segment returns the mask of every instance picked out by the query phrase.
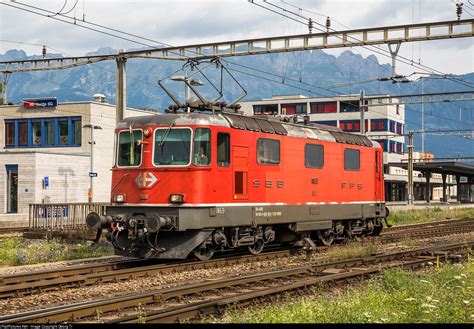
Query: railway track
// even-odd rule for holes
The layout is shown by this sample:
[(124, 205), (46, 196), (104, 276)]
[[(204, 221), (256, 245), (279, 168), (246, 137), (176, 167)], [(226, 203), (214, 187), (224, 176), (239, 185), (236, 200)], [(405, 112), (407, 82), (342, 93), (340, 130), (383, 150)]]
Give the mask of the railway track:
[(83, 265), (71, 268), (66, 268), (35, 272), (31, 273), (22, 273), (0, 277), (0, 298), (18, 297), (24, 295), (53, 290), (58, 290), (64, 288), (94, 285), (99, 283), (116, 282), (127, 280), (131, 278), (137, 278), (187, 270), (216, 268), (222, 266), (227, 265), (244, 263), (250, 261), (256, 261), (269, 260), (287, 256), (300, 251), (294, 248), (284, 250), (272, 251), (268, 251), (258, 255), (238, 255), (230, 257), (225, 257), (217, 258), (206, 261), (196, 261), (190, 260), (178, 262), (164, 263), (159, 263), (155, 260), (130, 260), (119, 262), (101, 264)]
[[(297, 249), (272, 251), (271, 249), (259, 255), (255, 256), (246, 254), (229, 257), (222, 256), (208, 261), (195, 261), (167, 262), (152, 260), (126, 259), (119, 257), (84, 264), (42, 271), (19, 273), (11, 275), (0, 276), (0, 299), (5, 298), (19, 297), (25, 295), (66, 288), (95, 285), (99, 283), (118, 282), (134, 278), (158, 275), (175, 271), (182, 271), (202, 268), (206, 269), (215, 268), (226, 265), (237, 264), (252, 261), (257, 261), (275, 259), (297, 253)], [(456, 233), (470, 232), (474, 230), (474, 220), (466, 221), (457, 220), (438, 222), (434, 225), (407, 225), (405, 230), (390, 230), (382, 235), (379, 239), (384, 242), (390, 242), (410, 237), (441, 236)], [(318, 247), (323, 250), (329, 247)]]
[[(110, 298), (88, 302), (60, 306), (9, 315), (0, 317), (0, 324), (17, 323), (59, 323), (68, 322), (135, 323), (144, 321), (149, 322), (173, 322), (179, 320), (191, 319), (205, 314), (212, 313), (224, 306), (234, 303), (244, 303), (260, 298), (264, 298), (282, 292), (303, 288), (323, 282), (330, 282), (372, 275), (378, 273), (382, 268), (399, 267), (416, 268), (436, 261), (437, 257), (449, 258), (453, 251), (467, 248), (472, 249), (474, 241), (448, 244), (419, 248), (415, 250), (383, 254), (361, 258), (321, 264), (313, 264), (287, 269), (206, 281), (194, 284), (185, 285)], [(456, 260), (461, 256), (456, 255)]]
[(398, 229), (383, 231), (380, 237), (381, 241), (388, 242), (409, 237), (410, 238), (432, 237), (443, 236), (451, 234), (468, 233), (474, 231), (474, 219), (466, 219), (463, 220), (436, 222), (432, 224), (426, 223), (414, 225), (408, 225), (403, 228), (405, 229)]
[(388, 233), (407, 230), (417, 228), (431, 227), (442, 226), (457, 224), (470, 223), (474, 222), (474, 218), (461, 218), (459, 219), (451, 219), (439, 220), (421, 223), (411, 224), (400, 225), (394, 226), (388, 228), (384, 228), (383, 232), (390, 232)]

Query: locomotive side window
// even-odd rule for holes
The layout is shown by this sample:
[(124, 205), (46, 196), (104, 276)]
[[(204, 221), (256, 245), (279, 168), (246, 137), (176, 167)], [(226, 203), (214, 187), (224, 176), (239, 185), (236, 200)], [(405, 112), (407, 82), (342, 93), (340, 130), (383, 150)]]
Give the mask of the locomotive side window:
[(353, 149), (348, 148), (344, 149), (344, 169), (347, 170), (352, 170), (356, 171), (360, 170), (360, 151), (356, 149)]
[(153, 161), (154, 165), (161, 166), (185, 166), (190, 164), (191, 148), (191, 138), (192, 130), (188, 128), (167, 128), (165, 129), (155, 129), (155, 135), (154, 152)]
[(228, 167), (230, 164), (230, 135), (226, 133), (218, 133), (217, 136), (217, 162), (218, 166), (224, 167)]
[(324, 148), (322, 145), (310, 144), (306, 144), (305, 147), (305, 167), (310, 168), (322, 168), (324, 164)]
[(143, 134), (141, 130), (133, 130), (131, 135), (129, 131), (122, 131), (119, 133), (118, 144), (118, 156), (117, 163), (119, 167), (124, 167), (139, 166), (141, 162), (142, 144), (138, 142), (143, 140)]
[(196, 128), (194, 135), (194, 147), (193, 164), (197, 166), (206, 166), (210, 165), (211, 157), (210, 131), (210, 129), (206, 128)]
[(258, 164), (276, 165), (280, 163), (280, 141), (278, 140), (260, 138), (257, 142), (257, 160)]

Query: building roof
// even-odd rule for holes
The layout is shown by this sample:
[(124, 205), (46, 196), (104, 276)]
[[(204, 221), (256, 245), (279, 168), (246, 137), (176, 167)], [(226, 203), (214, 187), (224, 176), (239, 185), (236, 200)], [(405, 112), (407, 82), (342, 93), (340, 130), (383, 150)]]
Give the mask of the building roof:
[[(413, 170), (417, 171), (435, 173), (452, 175), (456, 175), (474, 177), (474, 166), (469, 165), (462, 163), (453, 161), (449, 162), (439, 162), (433, 161), (431, 162), (414, 162), (413, 166)], [(405, 162), (401, 163), (389, 163), (389, 165), (406, 169), (408, 168), (408, 163)]]

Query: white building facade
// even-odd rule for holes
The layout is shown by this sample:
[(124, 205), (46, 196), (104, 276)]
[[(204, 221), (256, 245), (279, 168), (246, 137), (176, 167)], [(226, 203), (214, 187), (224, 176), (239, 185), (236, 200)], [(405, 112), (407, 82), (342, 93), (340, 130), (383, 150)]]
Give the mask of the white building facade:
[[(93, 171), (98, 176), (94, 177), (92, 202), (110, 202), (111, 172), (114, 153), (114, 131), (116, 123), (116, 111), (113, 105), (95, 102), (58, 103), (51, 107), (32, 107), (24, 104), (0, 106), (0, 227), (22, 227), (28, 225), (29, 203), (77, 203), (88, 202), (90, 176), (90, 128), (84, 126), (91, 125), (101, 129), (94, 129), (94, 144)], [(124, 117), (156, 114), (156, 112), (131, 109), (126, 109)]]

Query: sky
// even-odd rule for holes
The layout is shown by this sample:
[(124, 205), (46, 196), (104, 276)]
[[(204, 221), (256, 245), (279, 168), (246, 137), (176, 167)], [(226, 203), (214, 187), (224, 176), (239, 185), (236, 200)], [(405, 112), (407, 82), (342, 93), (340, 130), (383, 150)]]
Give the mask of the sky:
[[(189, 44), (304, 33), (309, 32), (306, 26), (252, 4), (247, 0), (185, 0), (161, 1), (103, 0), (99, 1), (85, 0), (0, 0), (0, 3), (9, 4), (24, 8), (23, 4), (34, 6), (57, 13), (61, 11), (77, 18), (78, 22), (85, 17), (86, 21), (121, 30), (157, 41), (177, 46)], [(332, 28), (338, 30), (396, 25), (423, 22), (456, 20), (454, 0), (266, 0), (276, 5), (282, 6), (324, 25), (326, 15), (332, 18)], [(28, 55), (41, 54), (41, 45), (46, 44), (49, 52), (80, 56), (103, 47), (130, 49), (143, 47), (134, 43), (92, 31), (6, 6), (0, 4), (0, 54), (10, 49), (23, 49)], [(474, 72), (474, 38), (462, 38), (449, 40), (409, 43), (402, 44), (399, 54), (443, 73), (460, 74)], [(462, 19), (474, 18), (474, 0), (464, 0), (464, 11)], [(397, 63), (397, 73), (408, 74), (419, 70), (409, 65)], [(366, 57), (374, 52), (355, 46), (352, 51)], [(375, 54), (380, 63), (391, 63), (390, 57)], [(337, 55), (348, 48), (342, 48), (326, 51), (332, 54)], [(254, 0), (255, 3), (263, 4), (262, 0)], [(23, 42), (24, 44), (12, 43), (7, 41)], [(142, 41), (151, 45), (156, 45), (149, 41)], [(382, 49), (387, 49), (387, 45), (381, 45)], [(301, 9), (293, 8), (288, 3)]]

